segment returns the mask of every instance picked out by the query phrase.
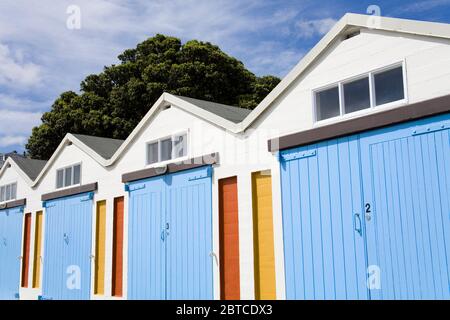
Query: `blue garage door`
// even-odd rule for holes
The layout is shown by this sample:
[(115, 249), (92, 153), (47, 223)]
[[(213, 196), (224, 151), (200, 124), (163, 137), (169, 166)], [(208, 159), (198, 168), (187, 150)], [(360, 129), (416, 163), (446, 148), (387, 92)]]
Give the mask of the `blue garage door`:
[(287, 299), (293, 299), (449, 299), (450, 217), (450, 140), (449, 135), (450, 115), (427, 119), (284, 151), (280, 152)]
[(130, 193), (128, 260), (128, 299), (213, 299), (212, 266), (212, 260), (210, 256), (212, 249), (212, 221), (211, 166), (185, 171), (131, 183), (127, 186)]
[(86, 300), (90, 298), (91, 261), (91, 236), (92, 226), (93, 194), (84, 194), (75, 196), (53, 200), (45, 203), (45, 244), (44, 259), (43, 282), (43, 299), (49, 299), (78, 300)]
[(0, 300), (8, 300), (17, 299), (18, 297), (20, 281), (20, 263), (22, 235), (23, 208), (20, 207), (10, 209), (0, 210)]
[(364, 281), (366, 269), (364, 242), (359, 214), (362, 210), (361, 187), (358, 153), (358, 142), (356, 137), (334, 140), (281, 152), (282, 201), (285, 256), (285, 264), (287, 299), (368, 299), (368, 292)]
[(362, 170), (364, 179), (364, 197), (366, 212), (366, 229), (369, 265), (373, 282), (372, 299), (450, 299), (450, 264), (450, 160), (449, 115), (437, 117), (361, 135)]

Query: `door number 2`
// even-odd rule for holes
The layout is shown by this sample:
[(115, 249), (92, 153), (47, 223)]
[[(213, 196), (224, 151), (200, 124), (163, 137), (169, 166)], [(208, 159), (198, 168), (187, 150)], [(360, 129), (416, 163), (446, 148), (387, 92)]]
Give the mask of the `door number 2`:
[(370, 203), (366, 203), (365, 206), (365, 217), (367, 221), (370, 221), (372, 218), (371, 204)]

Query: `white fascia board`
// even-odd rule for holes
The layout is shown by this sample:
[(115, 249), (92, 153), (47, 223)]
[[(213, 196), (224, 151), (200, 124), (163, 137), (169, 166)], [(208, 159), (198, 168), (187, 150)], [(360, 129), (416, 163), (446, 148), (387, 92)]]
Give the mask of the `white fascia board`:
[(162, 106), (166, 105), (165, 100), (165, 92), (160, 97), (154, 104), (144, 117), (138, 124), (131, 133), (114, 154), (110, 159), (105, 162), (105, 166), (110, 166), (115, 163), (115, 162), (122, 154), (126, 150), (128, 146), (135, 138), (141, 131), (152, 117)]
[(347, 16), (345, 16), (334, 25), (334, 26), (301, 60), (283, 79), (260, 103), (241, 123), (241, 129), (245, 130), (269, 107), (312, 63), (318, 58), (323, 51), (331, 45), (333, 41), (347, 25)]
[(9, 157), (5, 162), (0, 171), (0, 179), (4, 173), (8, 169), (10, 168), (15, 170), (30, 187), (32, 186), (33, 182), (29, 177), (20, 167), (14, 160), (13, 158)]
[(241, 130), (246, 130), (278, 97), (318, 58), (349, 28), (355, 27), (416, 35), (439, 38), (450, 39), (450, 24), (421, 21), (393, 18), (359, 14), (347, 13), (336, 24), (304, 57), (294, 68), (260, 103), (240, 124)]
[(128, 146), (143, 129), (152, 118), (155, 113), (162, 107), (170, 105), (177, 108), (181, 109), (186, 112), (194, 115), (199, 118), (221, 127), (234, 133), (241, 131), (239, 126), (232, 122), (196, 106), (188, 102), (168, 93), (163, 93), (159, 99), (155, 103), (150, 110), (139, 123), (129, 136), (111, 158), (105, 162), (105, 166), (110, 166), (124, 153)]

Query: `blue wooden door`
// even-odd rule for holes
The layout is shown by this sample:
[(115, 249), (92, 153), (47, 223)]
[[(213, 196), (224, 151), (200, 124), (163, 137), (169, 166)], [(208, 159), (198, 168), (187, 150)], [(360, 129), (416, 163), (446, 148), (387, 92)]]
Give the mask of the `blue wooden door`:
[(396, 126), (363, 134), (360, 139), (361, 146), (362, 170), (364, 177), (364, 198), (366, 214), (366, 222), (370, 289), (372, 299), (450, 299), (450, 263), (450, 140), (449, 135), (450, 115), (437, 117)]
[(129, 194), (128, 275), (128, 299), (212, 299), (212, 259), (210, 255), (212, 248), (212, 242), (211, 167), (199, 168), (131, 183), (127, 187)]
[(160, 300), (165, 299), (165, 251), (164, 247), (165, 235), (164, 225), (165, 223), (165, 185), (163, 176), (155, 178), (136, 182), (129, 185), (129, 210), (128, 255), (128, 299), (149, 299)]
[(358, 137), (349, 137), (324, 142), (308, 146), (282, 151), (280, 155), (285, 267), (286, 285), (286, 299), (368, 299), (368, 291), (365, 285), (366, 260), (363, 224), (361, 219), (362, 205), (361, 178), (358, 154)]
[(46, 203), (45, 220), (45, 242), (43, 280), (43, 299), (49, 299), (78, 300), (90, 300), (91, 259), (91, 253), (93, 194), (85, 194), (53, 200)]
[(186, 171), (166, 176), (166, 220), (168, 231), (166, 248), (167, 252), (167, 299), (186, 300), (200, 299), (204, 300), (213, 299), (213, 276), (212, 272), (213, 260), (211, 256), (212, 248), (212, 192), (211, 167), (202, 167), (204, 168)]
[(22, 235), (23, 208), (20, 207), (10, 209), (0, 210), (0, 300), (8, 300), (17, 299), (18, 297), (20, 282), (20, 266)]

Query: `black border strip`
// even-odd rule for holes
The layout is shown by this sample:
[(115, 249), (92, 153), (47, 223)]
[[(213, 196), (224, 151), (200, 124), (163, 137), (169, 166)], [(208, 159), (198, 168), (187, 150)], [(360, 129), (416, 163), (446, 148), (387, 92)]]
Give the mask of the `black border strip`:
[(41, 199), (42, 201), (46, 201), (55, 199), (74, 195), (83, 193), (88, 192), (96, 191), (98, 188), (98, 184), (97, 182), (89, 184), (83, 185), (76, 187), (71, 188), (53, 192), (41, 195)]
[(306, 145), (329, 139), (358, 133), (391, 125), (450, 112), (450, 95), (445, 96), (424, 101), (381, 112), (355, 119), (351, 119), (337, 123), (292, 134), (272, 139), (268, 141), (268, 150), (272, 152)]
[(212, 154), (191, 158), (181, 162), (171, 163), (166, 166), (159, 168), (150, 168), (132, 172), (126, 173), (122, 175), (122, 182), (125, 183), (140, 180), (175, 172), (192, 169), (207, 165), (219, 164), (219, 153), (212, 153)]
[(21, 200), (16, 200), (10, 201), (0, 205), (0, 210), (8, 209), (26, 205), (26, 199), (19, 199)]

